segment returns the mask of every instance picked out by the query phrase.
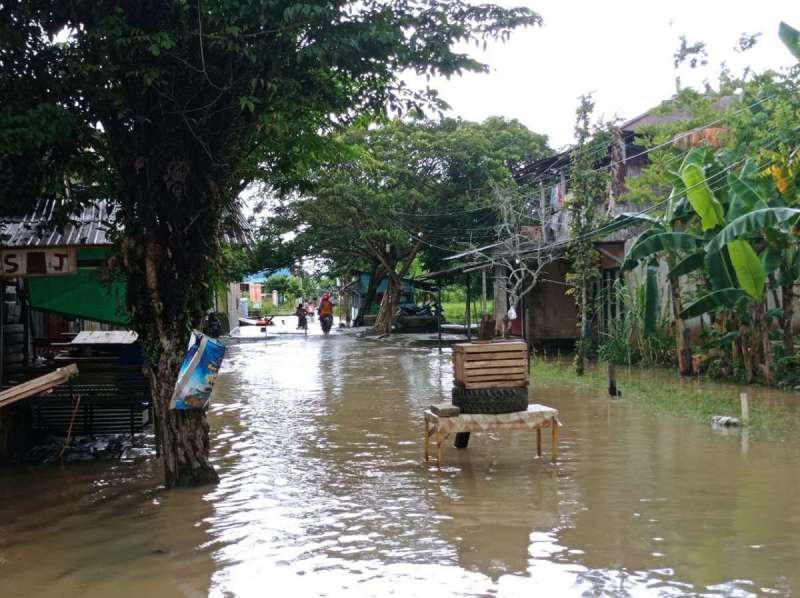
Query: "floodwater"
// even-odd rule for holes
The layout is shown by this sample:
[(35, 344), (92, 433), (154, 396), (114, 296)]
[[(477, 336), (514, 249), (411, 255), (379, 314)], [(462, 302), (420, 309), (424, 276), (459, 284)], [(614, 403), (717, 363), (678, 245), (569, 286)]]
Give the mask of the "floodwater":
[(333, 334), (329, 337), (281, 335), (230, 347), (210, 412), (214, 460), (222, 482), (215, 488), (164, 490), (155, 461), (0, 469), (0, 597), (58, 596), (155, 598), (162, 596), (533, 596), (581, 596), (787, 595), (800, 593), (799, 441), (747, 440), (671, 416), (658, 416), (636, 405), (565, 386), (533, 386), (532, 398), (561, 410), (561, 462), (551, 465), (546, 434), (544, 460), (535, 458), (535, 435), (524, 431), (474, 436), (468, 450), (446, 449), (443, 469), (422, 463), (423, 408), (448, 396), (451, 379), (449, 353)]

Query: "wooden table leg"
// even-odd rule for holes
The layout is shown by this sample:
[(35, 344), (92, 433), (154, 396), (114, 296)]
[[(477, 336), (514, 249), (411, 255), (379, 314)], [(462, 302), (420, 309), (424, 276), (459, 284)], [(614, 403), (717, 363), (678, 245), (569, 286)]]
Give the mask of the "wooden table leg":
[(447, 434), (437, 434), (437, 467), (441, 467), (442, 461), (442, 456), (443, 446), (447, 438)]
[(542, 454), (542, 439), (541, 428), (537, 427), (536, 430), (537, 453), (537, 457), (541, 458)]
[(558, 460), (559, 456), (558, 438), (559, 432), (559, 425), (557, 420), (554, 418), (551, 420), (552, 438), (551, 450), (552, 454), (552, 461), (554, 462)]
[(425, 428), (424, 449), (425, 463), (429, 462), (429, 455), (430, 433), (430, 425), (427, 417), (425, 417)]
[(470, 432), (459, 432), (455, 434), (454, 447), (460, 449), (464, 449), (468, 448), (470, 437)]

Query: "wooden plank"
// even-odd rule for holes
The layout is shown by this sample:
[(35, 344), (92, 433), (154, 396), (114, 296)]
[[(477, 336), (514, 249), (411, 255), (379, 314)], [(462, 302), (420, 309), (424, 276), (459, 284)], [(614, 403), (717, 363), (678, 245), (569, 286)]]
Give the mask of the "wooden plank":
[(460, 409), (456, 406), (449, 403), (440, 403), (438, 404), (432, 404), (430, 407), (430, 411), (436, 415), (440, 417), (457, 417), (460, 413)]
[(525, 343), (513, 341), (515, 342), (487, 343), (456, 344), (454, 347), (454, 352), (469, 353), (491, 353), (502, 352), (521, 351), (528, 352)]
[(474, 378), (475, 376), (488, 375), (494, 375), (498, 376), (507, 375), (515, 375), (523, 377), (527, 375), (525, 368), (515, 367), (508, 367), (504, 368), (500, 368), (486, 368), (466, 370), (466, 376), (468, 380)]
[(454, 374), (454, 379), (457, 384), (464, 384), (464, 359), (462, 354), (455, 353), (453, 354)]
[(528, 364), (526, 359), (504, 359), (500, 360), (492, 360), (470, 361), (465, 363), (464, 369), (469, 370), (487, 368), (500, 368), (517, 367), (527, 371)]
[(78, 374), (78, 367), (74, 364), (56, 370), (47, 374), (0, 392), (0, 407), (3, 407), (23, 399), (40, 394), (68, 381), (71, 378)]
[(498, 352), (496, 353), (480, 353), (454, 354), (464, 359), (465, 363), (471, 363), (477, 361), (517, 360), (527, 360), (527, 354), (524, 352)]

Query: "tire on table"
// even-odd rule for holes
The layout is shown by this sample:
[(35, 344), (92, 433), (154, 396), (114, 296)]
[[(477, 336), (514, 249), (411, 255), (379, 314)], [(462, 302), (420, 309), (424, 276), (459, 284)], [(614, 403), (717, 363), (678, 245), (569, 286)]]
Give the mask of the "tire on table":
[(459, 408), (462, 414), (498, 414), (518, 412), (528, 410), (528, 387), (468, 389), (454, 385), (452, 392), (452, 403)]

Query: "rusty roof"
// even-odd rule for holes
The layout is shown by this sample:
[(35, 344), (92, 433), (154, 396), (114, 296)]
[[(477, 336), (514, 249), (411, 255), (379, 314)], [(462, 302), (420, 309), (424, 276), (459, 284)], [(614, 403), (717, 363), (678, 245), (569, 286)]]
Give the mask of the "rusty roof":
[[(64, 204), (59, 200), (39, 200), (34, 210), (23, 217), (0, 221), (0, 244), (5, 247), (21, 248), (28, 247), (100, 246), (112, 244), (109, 235), (114, 226), (113, 219), (116, 206), (107, 200), (98, 200), (71, 213), (64, 213)], [(55, 222), (64, 222), (64, 226), (58, 226)]]

